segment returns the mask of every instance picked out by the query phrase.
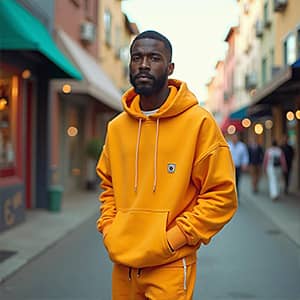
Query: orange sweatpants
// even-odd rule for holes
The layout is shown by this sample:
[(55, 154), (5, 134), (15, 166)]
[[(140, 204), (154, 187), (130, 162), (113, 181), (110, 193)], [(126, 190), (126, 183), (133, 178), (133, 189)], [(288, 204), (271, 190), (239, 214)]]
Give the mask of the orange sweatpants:
[(183, 260), (183, 266), (177, 266), (167, 265), (140, 269), (130, 268), (116, 263), (113, 268), (112, 279), (112, 300), (191, 300), (193, 296), (193, 292), (196, 278), (196, 263), (185, 266), (185, 262)]

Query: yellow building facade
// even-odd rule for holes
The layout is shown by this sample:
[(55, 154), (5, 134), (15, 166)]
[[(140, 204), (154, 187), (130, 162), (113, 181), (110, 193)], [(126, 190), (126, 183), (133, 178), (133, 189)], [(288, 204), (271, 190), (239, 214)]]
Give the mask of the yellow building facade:
[[(276, 12), (274, 18), (276, 23), (275, 46), (276, 51), (275, 54), (275, 61), (276, 65), (284, 66), (285, 64), (289, 64), (294, 62), (300, 55), (300, 49), (299, 45), (300, 37), (300, 6), (299, 0), (288, 0), (286, 6)], [(285, 51), (290, 49), (290, 56), (285, 58)], [(289, 49), (286, 49), (287, 46)]]
[(122, 91), (126, 90), (129, 86), (128, 71), (127, 67), (129, 59), (129, 53), (128, 48), (131, 41), (132, 37), (138, 33), (137, 28), (134, 23), (130, 23), (126, 15), (122, 11), (121, 1), (101, 0), (99, 3), (99, 22), (98, 26), (99, 42), (99, 61), (102, 67), (118, 88)]

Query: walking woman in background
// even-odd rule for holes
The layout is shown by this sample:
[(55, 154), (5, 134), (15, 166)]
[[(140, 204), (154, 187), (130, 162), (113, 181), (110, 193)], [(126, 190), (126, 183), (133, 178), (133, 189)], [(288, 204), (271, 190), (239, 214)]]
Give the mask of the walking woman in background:
[(286, 173), (287, 166), (283, 151), (282, 151), (280, 147), (278, 147), (277, 142), (274, 140), (271, 147), (267, 149), (265, 153), (263, 167), (264, 167), (264, 171), (267, 173), (269, 186), (269, 191), (272, 201), (274, 201), (278, 200), (280, 192), (281, 179), (282, 171)]

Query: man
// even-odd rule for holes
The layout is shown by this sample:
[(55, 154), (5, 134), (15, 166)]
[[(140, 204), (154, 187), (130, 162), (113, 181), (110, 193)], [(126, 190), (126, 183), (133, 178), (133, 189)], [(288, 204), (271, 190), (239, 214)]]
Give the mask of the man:
[(125, 111), (109, 123), (105, 144), (97, 166), (97, 172), (101, 179), (102, 194), (100, 195), (101, 207), (101, 215), (97, 222), (98, 229), (103, 235), (103, 241), (110, 257), (114, 263), (112, 279), (112, 300), (124, 299), (158, 299), (171, 300), (192, 299), (196, 275), (196, 252), (200, 245), (209, 243), (211, 239), (233, 216), (237, 208), (236, 193), (234, 183), (234, 169), (228, 146), (211, 115), (199, 106), (197, 99), (188, 89), (186, 84), (178, 80), (168, 80), (174, 69), (172, 61), (172, 46), (167, 38), (155, 31), (145, 31), (137, 36), (132, 43), (130, 50), (130, 81), (133, 87), (124, 94), (122, 100)]
[(230, 149), (233, 159), (235, 167), (236, 182), (236, 186), (238, 194), (239, 194), (239, 187), (241, 172), (246, 171), (249, 163), (249, 156), (246, 144), (239, 140), (239, 136), (238, 133), (235, 133), (231, 135), (231, 140), (229, 141), (229, 145)]
[(284, 154), (285, 159), (286, 163), (286, 171), (283, 172), (284, 180), (284, 190), (285, 194), (288, 194), (290, 179), (290, 175), (292, 167), (292, 164), (294, 156), (294, 150), (292, 146), (288, 143), (288, 135), (286, 134), (284, 134), (282, 138), (282, 143), (281, 148)]
[(264, 157), (264, 152), (262, 146), (258, 144), (257, 139), (258, 138), (251, 138), (249, 145), (248, 144), (249, 160), (250, 172), (252, 180), (252, 187), (253, 193), (257, 193), (258, 191), (258, 187), (259, 181), (261, 174), (262, 165)]

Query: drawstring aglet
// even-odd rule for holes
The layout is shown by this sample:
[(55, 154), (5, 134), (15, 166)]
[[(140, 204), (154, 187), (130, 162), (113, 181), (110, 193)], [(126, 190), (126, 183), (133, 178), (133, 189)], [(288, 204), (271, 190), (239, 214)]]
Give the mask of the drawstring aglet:
[(141, 269), (139, 268), (137, 272), (137, 277), (140, 277), (141, 273)]

